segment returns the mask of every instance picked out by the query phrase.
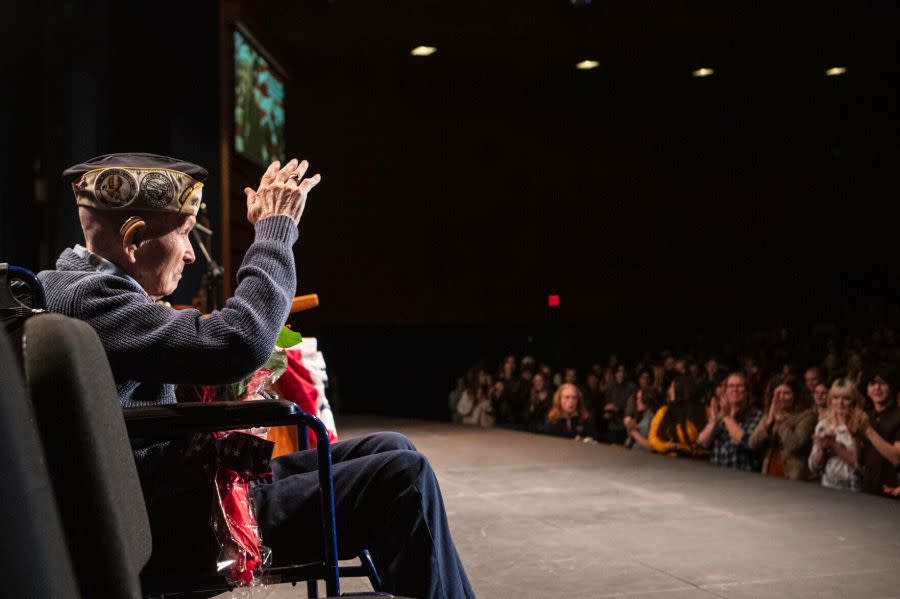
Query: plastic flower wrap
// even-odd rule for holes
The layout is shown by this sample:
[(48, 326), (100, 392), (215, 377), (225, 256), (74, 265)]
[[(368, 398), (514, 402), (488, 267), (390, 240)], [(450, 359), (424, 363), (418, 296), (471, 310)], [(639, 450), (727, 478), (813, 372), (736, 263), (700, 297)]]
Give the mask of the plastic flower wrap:
[(302, 336), (287, 327), (282, 327), (277, 339), (273, 353), (265, 364), (255, 372), (234, 384), (230, 385), (229, 390), (230, 395), (234, 400), (261, 399), (259, 392), (272, 386), (285, 371), (287, 367), (287, 359), (283, 350), (294, 346), (302, 341)]
[(217, 461), (214, 477), (215, 508), (212, 513), (212, 525), (220, 547), (217, 569), (230, 583), (239, 586), (254, 586), (260, 584), (259, 574), (271, 563), (271, 550), (262, 543), (249, 490), (249, 482), (268, 475), (273, 443), (256, 436), (241, 432), (215, 433)]
[[(214, 472), (215, 503), (212, 515), (212, 525), (221, 549), (216, 569), (232, 584), (239, 586), (253, 586), (259, 584), (259, 577), (271, 560), (271, 550), (262, 544), (249, 489), (250, 481), (266, 476), (270, 472), (269, 465), (274, 444), (266, 439), (269, 428), (261, 427), (247, 430), (214, 433), (217, 457)], [(299, 334), (283, 326), (271, 357), (261, 368), (242, 380), (229, 386), (227, 391), (228, 399), (251, 400), (262, 399), (261, 391), (270, 388), (286, 370), (287, 364), (284, 348), (293, 346), (302, 339)], [(203, 401), (215, 401), (215, 391), (207, 387), (201, 395)]]

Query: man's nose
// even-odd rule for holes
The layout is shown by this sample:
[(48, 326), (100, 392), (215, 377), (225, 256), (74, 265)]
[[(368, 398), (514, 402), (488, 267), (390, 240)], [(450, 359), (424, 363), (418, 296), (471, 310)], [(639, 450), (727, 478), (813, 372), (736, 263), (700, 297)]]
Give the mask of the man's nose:
[(189, 246), (187, 250), (184, 255), (184, 262), (187, 264), (192, 264), (195, 260), (195, 255), (192, 246)]

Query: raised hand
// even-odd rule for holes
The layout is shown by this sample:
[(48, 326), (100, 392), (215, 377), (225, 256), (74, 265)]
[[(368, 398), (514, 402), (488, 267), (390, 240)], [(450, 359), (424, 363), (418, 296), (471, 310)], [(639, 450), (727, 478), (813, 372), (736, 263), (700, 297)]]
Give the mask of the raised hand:
[(722, 417), (719, 399), (717, 397), (713, 397), (710, 404), (710, 417), (709, 417), (712, 422), (718, 422)]
[(318, 184), (321, 178), (318, 174), (305, 179), (302, 179), (308, 168), (308, 162), (292, 159), (281, 169), (279, 161), (273, 162), (262, 176), (259, 187), (255, 191), (249, 187), (244, 189), (247, 199), (247, 220), (252, 224), (270, 216), (285, 215), (290, 217), (298, 224), (304, 210), (307, 196), (310, 190)]

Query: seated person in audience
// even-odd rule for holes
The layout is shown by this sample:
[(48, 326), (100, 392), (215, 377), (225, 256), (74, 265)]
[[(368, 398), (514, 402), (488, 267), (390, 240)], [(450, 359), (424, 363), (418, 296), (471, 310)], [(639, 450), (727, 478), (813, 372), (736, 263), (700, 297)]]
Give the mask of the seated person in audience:
[(463, 392), (457, 406), (457, 410), (463, 424), (485, 427), (493, 427), (494, 421), (490, 391), (492, 383), (490, 375), (482, 369), (477, 372), (477, 384), (468, 386)]
[(528, 384), (516, 375), (516, 358), (510, 354), (503, 362), (500, 375), (495, 383), (495, 395), (493, 399), (493, 408), (497, 426), (516, 429), (524, 428), (524, 416), (527, 408), (526, 403), (528, 399)]
[(812, 395), (813, 401), (813, 408), (816, 412), (818, 420), (822, 418), (828, 409), (828, 397), (829, 387), (823, 382), (816, 383), (816, 385)]
[(640, 369), (638, 373), (638, 389), (644, 389), (651, 388), (653, 385), (653, 373), (651, 369), (645, 366)]
[(808, 461), (809, 468), (817, 474), (821, 474), (821, 484), (826, 487), (854, 491), (859, 491), (861, 484), (861, 447), (864, 433), (868, 425), (868, 418), (862, 407), (862, 398), (854, 382), (845, 378), (838, 378), (829, 390), (829, 409), (816, 426), (813, 437), (813, 445)]
[(869, 427), (865, 431), (865, 443), (862, 449), (862, 461), (863, 469), (862, 490), (867, 493), (882, 494), (885, 486), (896, 486), (898, 481), (898, 465), (900, 465), (900, 409), (894, 396), (894, 369), (885, 365), (869, 368), (864, 377), (868, 399), (872, 402), (868, 414)]
[(623, 420), (623, 414), (614, 403), (606, 402), (600, 412), (600, 417), (596, 421), (596, 440), (602, 443), (617, 445), (624, 444), (628, 436)]
[(589, 413), (595, 417), (601, 411), (604, 404), (604, 395), (600, 390), (600, 378), (593, 371), (589, 371), (585, 378), (585, 385), (583, 390), (583, 394), (585, 406)]
[(658, 409), (651, 423), (648, 440), (651, 448), (658, 453), (675, 453), (692, 456), (701, 452), (697, 444), (698, 432), (703, 426), (706, 420), (705, 409), (696, 396), (696, 385), (692, 377), (680, 374), (667, 387), (667, 403)]
[[(636, 390), (644, 390), (649, 388), (653, 388), (652, 370), (645, 367), (639, 368), (638, 382)], [(625, 411), (625, 417), (635, 419), (639, 416), (636, 404), (636, 392), (627, 399)]]
[[(195, 259), (189, 235), (195, 223), (206, 171), (199, 166), (170, 158), (141, 153), (103, 155), (64, 172), (74, 191), (86, 245), (63, 250), (53, 270), (40, 272), (49, 310), (87, 321), (96, 331), (106, 351), (123, 408), (175, 403), (175, 383), (202, 385), (231, 383), (255, 371), (270, 358), (279, 331), (287, 319), (297, 284), (293, 250), (307, 195), (320, 179), (318, 175), (304, 179), (308, 163), (291, 160), (282, 169), (277, 161), (267, 169), (256, 190), (246, 188), (247, 218), (256, 235), (238, 269), (236, 290), (223, 309), (204, 317), (198, 310), (174, 310), (156, 300), (175, 291), (184, 267)], [(407, 438), (395, 433), (380, 433), (336, 443), (333, 448), (336, 515), (342, 560), (369, 548), (387, 589), (396, 594), (420, 597), (474, 597), (452, 540), (437, 479), (427, 460)], [(145, 571), (215, 568), (215, 553), (203, 553), (210, 535), (210, 487), (200, 468), (190, 469), (183, 440), (135, 446), (135, 460), (146, 498), (155, 551)], [(322, 533), (315, 450), (282, 455), (272, 461), (273, 482), (257, 484), (251, 491), (263, 540), (272, 550), (275, 565), (308, 563), (322, 559)]]
[(748, 446), (749, 437), (759, 424), (762, 418), (762, 412), (749, 406), (747, 386), (747, 378), (741, 373), (737, 372), (729, 375), (726, 380), (726, 401), (723, 406), (717, 401), (711, 402), (709, 420), (698, 436), (698, 443), (705, 448), (713, 447), (710, 462), (717, 466), (757, 472), (760, 468), (759, 453)]
[(625, 417), (624, 422), (628, 435), (628, 445), (633, 449), (642, 449), (648, 451), (652, 449), (649, 439), (651, 423), (661, 403), (660, 395), (653, 386), (636, 391), (635, 401), (637, 418)]
[(727, 391), (726, 387), (727, 375), (719, 373), (715, 376), (717, 377), (713, 382), (713, 391), (711, 395), (701, 398), (705, 406), (710, 410), (713, 403), (716, 402), (718, 406), (722, 406), (726, 404)]
[(833, 381), (840, 376), (841, 368), (836, 351), (832, 350), (827, 353), (820, 369), (820, 373), (822, 376), (821, 380), (827, 384), (829, 381)]
[(564, 383), (557, 390), (553, 397), (552, 406), (547, 416), (543, 432), (550, 435), (572, 438), (579, 441), (594, 439), (595, 434), (589, 414), (584, 406), (581, 391), (575, 384)]
[(719, 371), (719, 365), (716, 357), (711, 357), (704, 362), (704, 370), (702, 376), (698, 377), (698, 391), (701, 401), (707, 406), (715, 392), (716, 387), (719, 381), (723, 378)]
[(460, 417), (458, 411), (457, 411), (460, 398), (465, 390), (466, 389), (467, 379), (472, 376), (471, 371), (464, 377), (458, 377), (454, 389), (449, 392), (448, 399), (448, 404), (450, 411), (452, 422), (460, 422)]
[(527, 418), (528, 426), (528, 430), (532, 432), (540, 432), (543, 428), (546, 421), (546, 417), (552, 405), (552, 401), (553, 397), (548, 386), (547, 377), (543, 372), (536, 372), (532, 381)]
[(615, 368), (613, 385), (606, 391), (606, 403), (613, 403), (618, 411), (624, 412), (627, 406), (628, 398), (632, 396), (637, 387), (633, 382), (626, 380), (626, 370), (624, 365), (619, 365)]
[(820, 368), (814, 366), (807, 369), (804, 374), (804, 384), (805, 386), (804, 391), (811, 397), (814, 395), (816, 387), (821, 383), (823, 383), (821, 376)]
[(667, 388), (666, 383), (666, 379), (667, 373), (663, 366), (659, 365), (655, 365), (652, 367), (653, 375), (653, 380), (652, 384), (655, 389), (661, 393)]
[(766, 392), (765, 416), (750, 436), (748, 443), (749, 449), (764, 452), (762, 464), (762, 474), (794, 480), (809, 480), (813, 478), (808, 467), (808, 458), (812, 441), (812, 435), (818, 419), (816, 411), (808, 405), (808, 396), (797, 379), (790, 375), (773, 377)]

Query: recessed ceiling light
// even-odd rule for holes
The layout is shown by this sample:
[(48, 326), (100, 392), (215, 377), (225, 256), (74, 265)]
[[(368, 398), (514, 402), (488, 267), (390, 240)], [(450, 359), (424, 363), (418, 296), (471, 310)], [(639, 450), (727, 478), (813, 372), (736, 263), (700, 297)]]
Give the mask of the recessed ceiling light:
[(715, 71), (711, 68), (705, 67), (697, 69), (692, 72), (693, 77), (707, 77), (713, 75)]
[(410, 54), (413, 56), (421, 56), (419, 57), (429, 56), (435, 53), (437, 49), (436, 47), (420, 45), (411, 50)]
[(845, 74), (847, 70), (845, 67), (841, 67), (837, 66), (838, 67), (834, 67), (828, 68), (825, 72), (826, 76), (837, 76)]
[(580, 70), (588, 70), (596, 68), (599, 66), (599, 62), (592, 60), (586, 59), (576, 64), (576, 68)]

